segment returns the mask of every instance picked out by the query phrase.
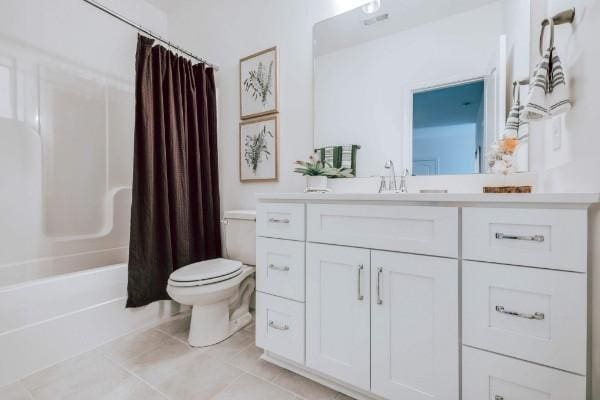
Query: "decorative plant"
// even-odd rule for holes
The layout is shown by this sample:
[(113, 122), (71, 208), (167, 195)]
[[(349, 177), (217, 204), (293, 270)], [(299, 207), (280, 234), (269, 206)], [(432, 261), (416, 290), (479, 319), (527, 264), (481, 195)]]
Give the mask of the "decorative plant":
[(255, 174), (264, 154), (266, 160), (268, 160), (271, 153), (267, 144), (267, 137), (273, 138), (274, 136), (270, 129), (269, 130), (265, 124), (257, 135), (246, 135), (245, 139), (244, 156), (247, 164)]
[(295, 164), (299, 166), (294, 169), (294, 172), (302, 174), (304, 176), (323, 176), (333, 178), (338, 178), (342, 177), (344, 178), (353, 177), (352, 169), (348, 168), (334, 168), (329, 163), (321, 161), (320, 159), (313, 154), (310, 156), (308, 161), (296, 161)]
[(250, 75), (243, 81), (244, 87), (246, 92), (250, 92), (252, 96), (255, 100), (260, 99), (263, 106), (266, 106), (268, 97), (272, 92), (273, 74), (272, 76), (274, 62), (271, 61), (268, 69), (268, 73), (265, 73), (263, 62), (258, 62), (257, 70), (251, 70), (248, 75)]
[(514, 158), (514, 154), (520, 142), (519, 138), (506, 136), (498, 140), (492, 145), (490, 150), (487, 155), (489, 167), (493, 173), (507, 175), (514, 172), (515, 167), (513, 164)]

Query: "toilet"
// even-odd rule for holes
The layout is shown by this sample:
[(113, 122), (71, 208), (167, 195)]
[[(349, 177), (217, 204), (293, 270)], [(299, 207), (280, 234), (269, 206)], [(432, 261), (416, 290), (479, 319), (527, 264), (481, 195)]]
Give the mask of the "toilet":
[(251, 322), (252, 317), (249, 311), (250, 301), (255, 288), (255, 227), (256, 211), (229, 211), (224, 213), (225, 246), (227, 257), (207, 260), (195, 263), (179, 268), (170, 275), (167, 287), (168, 294), (175, 301), (181, 304), (192, 306), (192, 314), (188, 341), (191, 346), (196, 347), (208, 346), (221, 342)]

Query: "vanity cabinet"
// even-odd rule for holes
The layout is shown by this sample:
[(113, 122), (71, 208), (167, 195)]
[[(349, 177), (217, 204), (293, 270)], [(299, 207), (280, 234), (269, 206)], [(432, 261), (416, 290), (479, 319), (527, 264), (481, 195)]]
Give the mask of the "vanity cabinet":
[(367, 391), (370, 389), (370, 304), (371, 300), (370, 289), (370, 251), (366, 249), (307, 243), (306, 291), (306, 366), (332, 377), (352, 384)]
[(445, 400), (458, 399), (459, 385), (459, 350), (458, 261), (453, 259), (389, 252), (371, 251), (371, 389), (373, 393), (387, 399), (434, 399)]
[[(328, 195), (268, 195), (261, 199), (257, 208), (257, 345), (265, 350), (266, 360), (327, 385), (360, 400), (483, 400), (587, 399), (590, 363), (588, 276), (588, 208), (599, 196), (574, 195), (560, 202), (560, 196), (426, 195), (370, 196)], [(520, 199), (519, 206), (504, 199)]]
[(306, 365), (315, 370), (386, 398), (443, 399), (458, 398), (458, 264), (458, 260), (323, 244), (307, 243), (306, 294)]

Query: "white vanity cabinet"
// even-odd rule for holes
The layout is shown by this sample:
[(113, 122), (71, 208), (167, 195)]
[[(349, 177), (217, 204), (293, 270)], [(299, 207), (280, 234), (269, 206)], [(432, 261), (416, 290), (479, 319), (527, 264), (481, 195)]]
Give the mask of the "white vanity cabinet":
[(370, 386), (370, 251), (366, 249), (307, 243), (306, 293), (306, 365), (315, 370), (368, 391)]
[(597, 195), (408, 195), (284, 195), (261, 195), (257, 209), (257, 345), (265, 350), (264, 359), (362, 400), (550, 400), (585, 400), (589, 391), (590, 361), (588, 277), (588, 207), (600, 199)]
[(458, 261), (454, 259), (378, 251), (371, 251), (371, 389), (373, 393), (387, 399), (449, 399), (458, 399), (459, 385), (459, 350)]

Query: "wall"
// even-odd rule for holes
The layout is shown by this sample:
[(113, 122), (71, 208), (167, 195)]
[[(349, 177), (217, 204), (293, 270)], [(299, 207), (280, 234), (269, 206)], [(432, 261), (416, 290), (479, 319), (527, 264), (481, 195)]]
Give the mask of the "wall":
[[(80, 0), (3, 0), (0, 16), (0, 79), (5, 78), (0, 85), (8, 87), (0, 96), (0, 239), (0, 286), (34, 278), (90, 267), (126, 261), (129, 232), (129, 218), (134, 112), (134, 67), (137, 32)], [(105, 0), (106, 5), (159, 33), (166, 34), (167, 20), (163, 12), (141, 0), (124, 2)]]
[(503, 19), (501, 3), (493, 3), (469, 11), (457, 14), (407, 30), (321, 56), (315, 59), (315, 148), (335, 144), (358, 144), (362, 146), (357, 155), (358, 176), (365, 177), (382, 174), (383, 160), (391, 159), (397, 166), (405, 165), (401, 152), (407, 125), (406, 121), (408, 94), (413, 88), (446, 83), (489, 75), (499, 36), (502, 32)]
[[(539, 0), (536, 6), (540, 8), (543, 15), (552, 15), (567, 8), (576, 7), (576, 19), (573, 25), (563, 25), (556, 27), (556, 45), (564, 64), (574, 104), (571, 112), (555, 121), (550, 121), (544, 126), (536, 126), (539, 137), (536, 147), (532, 150), (536, 163), (535, 167), (540, 175), (539, 188), (544, 191), (579, 192), (600, 192), (600, 158), (599, 154), (600, 144), (598, 104), (597, 90), (600, 86), (600, 77), (597, 72), (600, 61), (597, 40), (600, 34), (600, 0)], [(562, 131), (560, 148), (556, 148), (553, 133), (556, 126)], [(533, 25), (532, 37), (536, 38), (539, 34), (539, 18)], [(537, 40), (534, 40), (536, 49), (531, 50), (537, 55)]]
[[(221, 177), (221, 192), (223, 209), (254, 208), (256, 192), (280, 192), (299, 191), (304, 188), (304, 179), (291, 171), (295, 160), (307, 158), (312, 149), (313, 116), (312, 75), (312, 27), (314, 23), (352, 8), (363, 2), (355, 0), (302, 0), (290, 1), (268, 0), (241, 1), (231, 0), (198, 0), (185, 5), (169, 14), (169, 31), (172, 39), (214, 63), (218, 64), (220, 69), (216, 76), (219, 94), (219, 149)], [(279, 46), (280, 72), (280, 174), (278, 183), (248, 183), (240, 184), (238, 168), (239, 78), (239, 59), (258, 51), (275, 45)]]
[(446, 125), (434, 127), (415, 128), (413, 131), (413, 162), (416, 160), (437, 160), (438, 166), (438, 174), (442, 175), (451, 174), (472, 174), (476, 167), (475, 156), (477, 133), (477, 124), (471, 123), (472, 124), (450, 125)]
[[(222, 204), (224, 209), (251, 208), (255, 205), (255, 193), (275, 191), (281, 192), (298, 191), (304, 189), (304, 179), (291, 172), (293, 161), (307, 157), (313, 148), (312, 49), (312, 24), (351, 9), (364, 2), (360, 0), (315, 0), (293, 1), (261, 0), (246, 1), (224, 0), (195, 0), (169, 12), (169, 32), (172, 39), (220, 66), (216, 76), (219, 93), (219, 118), (221, 181)], [(239, 58), (274, 45), (279, 45), (281, 74), (280, 79), (280, 122), (281, 126), (280, 155), (280, 180), (275, 183), (248, 183), (240, 184), (238, 168), (239, 76)], [(415, 188), (445, 187), (455, 191), (479, 190), (482, 183), (509, 182), (503, 177), (475, 177), (469, 176), (441, 181), (414, 181), (411, 186)], [(509, 0), (505, 10), (522, 19), (519, 23), (523, 28), (510, 32), (509, 42), (513, 44), (526, 37), (521, 31), (529, 31), (529, 22), (526, 18), (527, 13), (517, 13), (528, 0)], [(353, 182), (336, 183), (336, 190), (375, 190), (378, 186), (376, 179), (360, 179)], [(536, 177), (532, 174), (525, 174), (514, 179), (520, 184), (533, 184)], [(519, 57), (512, 60), (516, 68), (529, 60), (528, 55), (524, 59)]]

